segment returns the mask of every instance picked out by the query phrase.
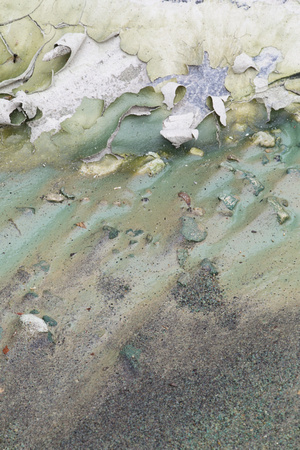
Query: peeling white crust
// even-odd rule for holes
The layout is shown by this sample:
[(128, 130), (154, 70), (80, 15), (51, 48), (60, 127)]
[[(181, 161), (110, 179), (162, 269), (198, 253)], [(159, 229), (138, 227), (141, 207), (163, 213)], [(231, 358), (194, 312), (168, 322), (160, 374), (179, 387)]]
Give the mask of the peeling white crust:
[(26, 95), (29, 102), (44, 113), (42, 118), (30, 123), (31, 131), (31, 141), (36, 140), (42, 132), (51, 130), (58, 131), (62, 121), (72, 116), (84, 97), (103, 99), (107, 105), (126, 92), (136, 93), (150, 82), (146, 72), (146, 65), (133, 56), (127, 55), (120, 50), (118, 36), (104, 43), (98, 44), (88, 37), (86, 38), (76, 53), (76, 59), (55, 76), (51, 87), (43, 92)]

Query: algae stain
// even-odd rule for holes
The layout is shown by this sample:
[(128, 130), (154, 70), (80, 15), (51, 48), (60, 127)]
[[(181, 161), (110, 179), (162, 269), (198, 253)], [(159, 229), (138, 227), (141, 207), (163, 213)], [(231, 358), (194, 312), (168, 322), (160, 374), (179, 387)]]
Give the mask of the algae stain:
[(141, 353), (141, 349), (139, 349), (130, 344), (124, 346), (120, 353), (120, 355), (124, 357), (124, 358), (132, 369), (138, 369), (140, 364), (139, 360), (140, 360)]

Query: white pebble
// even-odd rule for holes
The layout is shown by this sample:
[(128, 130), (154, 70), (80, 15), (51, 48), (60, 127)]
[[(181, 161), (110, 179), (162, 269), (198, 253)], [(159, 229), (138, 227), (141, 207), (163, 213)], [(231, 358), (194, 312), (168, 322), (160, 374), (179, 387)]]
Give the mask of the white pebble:
[(20, 321), (31, 334), (35, 334), (41, 332), (48, 332), (48, 327), (46, 323), (45, 323), (43, 319), (39, 318), (32, 314), (22, 314), (24, 315), (20, 316)]

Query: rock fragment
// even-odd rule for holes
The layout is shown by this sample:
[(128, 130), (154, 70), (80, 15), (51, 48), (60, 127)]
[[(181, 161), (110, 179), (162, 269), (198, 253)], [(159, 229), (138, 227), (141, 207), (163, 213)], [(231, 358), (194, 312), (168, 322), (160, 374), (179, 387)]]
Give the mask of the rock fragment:
[(237, 197), (230, 194), (223, 194), (218, 197), (221, 202), (222, 200), (224, 204), (229, 210), (233, 210), (238, 202), (239, 200)]
[(243, 177), (247, 179), (250, 183), (254, 189), (254, 195), (257, 196), (258, 196), (261, 191), (264, 190), (264, 186), (262, 184), (252, 173), (248, 172), (244, 172), (243, 175)]
[(207, 271), (208, 272), (212, 275), (218, 275), (218, 270), (216, 267), (208, 258), (204, 258), (201, 262), (200, 265), (202, 269)]
[(29, 333), (33, 335), (39, 333), (43, 333), (47, 332), (48, 334), (48, 327), (44, 320), (35, 316), (34, 314), (22, 314), (24, 315), (20, 316), (20, 321), (25, 328)]
[(160, 158), (158, 154), (154, 152), (148, 152), (146, 156), (147, 157), (144, 164), (137, 170), (137, 174), (141, 175), (142, 174), (148, 174), (149, 176), (153, 176), (159, 173), (164, 169), (165, 165), (164, 161)]
[(282, 203), (277, 197), (273, 196), (269, 196), (267, 200), (268, 202), (273, 208), (277, 213), (277, 217), (279, 224), (283, 224), (284, 222), (290, 218), (290, 216), (283, 206), (282, 207)]
[(45, 314), (42, 318), (44, 322), (48, 324), (49, 326), (53, 327), (57, 325), (57, 321), (54, 319), (46, 315)]
[(44, 198), (49, 202), (56, 203), (61, 203), (65, 200), (65, 196), (61, 194), (49, 193), (51, 194), (47, 194)]
[(198, 242), (202, 242), (207, 237), (207, 233), (203, 226), (197, 224), (197, 223), (193, 217), (187, 216), (182, 216), (181, 219), (182, 226), (181, 229), (181, 234), (189, 241)]
[(204, 151), (196, 147), (192, 147), (190, 150), (190, 154), (195, 155), (193, 156), (198, 156), (203, 157), (204, 155)]
[(255, 145), (259, 145), (263, 147), (274, 147), (275, 145), (275, 137), (270, 134), (270, 133), (262, 131), (255, 133), (252, 137), (254, 146)]

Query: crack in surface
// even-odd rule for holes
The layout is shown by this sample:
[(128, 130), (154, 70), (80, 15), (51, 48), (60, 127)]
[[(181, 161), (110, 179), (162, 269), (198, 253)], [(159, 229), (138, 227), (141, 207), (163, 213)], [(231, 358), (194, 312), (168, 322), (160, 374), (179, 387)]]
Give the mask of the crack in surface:
[(4, 44), (8, 52), (13, 56), (16, 54), (10, 49), (9, 45), (1, 32), (0, 33), (0, 37)]
[(31, 22), (34, 22), (37, 27), (38, 27), (41, 32), (44, 37), (45, 35), (44, 30), (42, 28), (38, 23), (37, 21), (33, 19), (30, 15), (28, 15), (29, 19), (33, 21)]
[(19, 21), (27, 17), (28, 17), (32, 20), (30, 16), (32, 14), (40, 7), (43, 2), (43, 0), (41, 0), (40, 4), (34, 9), (29, 13), (21, 17), (7, 21), (7, 22), (0, 23), (0, 26), (3, 26), (8, 25), (14, 22)]

